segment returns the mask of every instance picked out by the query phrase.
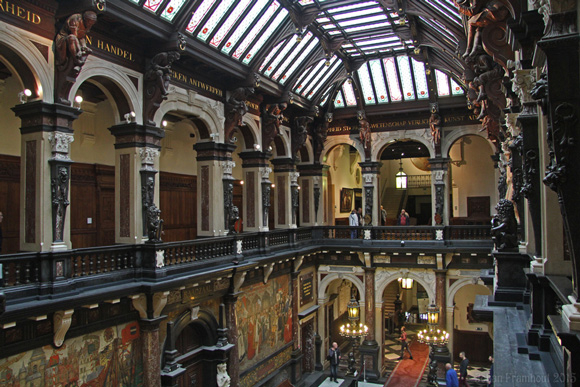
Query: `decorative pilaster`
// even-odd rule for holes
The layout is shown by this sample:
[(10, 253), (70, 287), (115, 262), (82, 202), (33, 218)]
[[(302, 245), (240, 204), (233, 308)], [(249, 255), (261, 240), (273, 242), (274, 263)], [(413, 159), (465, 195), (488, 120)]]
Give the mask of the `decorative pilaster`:
[(143, 386), (148, 387), (157, 387), (161, 385), (161, 353), (159, 339), (159, 329), (160, 323), (164, 320), (166, 316), (163, 316), (151, 319), (143, 319), (139, 320), (140, 329), (141, 331), (143, 367)]
[(229, 370), (229, 374), (231, 378), (231, 387), (239, 387), (239, 377), (240, 373), (239, 364), (238, 339), (238, 333), (236, 311), (236, 303), (238, 299), (238, 294), (231, 294), (225, 297), (226, 316), (226, 320), (228, 328), (227, 337), (229, 343), (235, 344), (230, 353), (227, 369)]
[(291, 193), (290, 189), (291, 185), (290, 174), (295, 171), (294, 161), (289, 158), (278, 158), (270, 160), (274, 168), (274, 220), (275, 218), (274, 227), (280, 229), (291, 228), (292, 210)]
[(272, 169), (269, 167), (264, 167), (261, 171), (261, 180), (262, 202), (262, 211), (263, 231), (269, 231), (269, 213), (271, 202), (270, 204), (271, 182), (269, 179), (270, 173), (272, 173)]
[[(373, 381), (377, 380), (380, 376), (379, 369), (379, 352), (380, 348), (375, 338), (375, 317), (376, 313), (375, 306), (375, 276), (376, 268), (372, 267), (364, 267), (365, 278), (364, 282), (365, 286), (365, 323), (368, 328), (368, 333), (359, 349), (361, 354), (361, 364), (366, 364), (366, 371), (367, 379)], [(365, 255), (370, 255), (369, 253), (365, 253)]]
[(435, 305), (439, 307), (440, 312), (439, 317), (439, 327), (444, 330), (448, 328), (446, 328), (446, 312), (447, 308), (446, 297), (446, 275), (447, 269), (435, 269), (436, 283), (436, 296)]
[(298, 172), (290, 172), (291, 188), (292, 218), (292, 222), (289, 228), (297, 228), (297, 219), (299, 203), (299, 192), (300, 188), (298, 184), (298, 179), (300, 175)]
[(431, 181), (432, 199), (434, 211), (433, 212), (433, 225), (449, 225), (449, 181), (447, 173), (448, 171), (450, 159), (446, 158), (435, 158), (430, 160), (432, 177)]
[(325, 184), (326, 179), (323, 175), (323, 166), (319, 164), (312, 165), (299, 165), (300, 181), (300, 212), (301, 210), (300, 222), (301, 226), (315, 226), (323, 224), (323, 214), (321, 210), (321, 196), (322, 188)]
[[(21, 185), (21, 218), (20, 249), (26, 251), (38, 251), (70, 249), (70, 235), (69, 214), (66, 210), (69, 204), (70, 170), (69, 146), (73, 139), (72, 123), (82, 113), (79, 109), (57, 104), (48, 104), (41, 101), (28, 102), (11, 108), (21, 120)], [(52, 217), (52, 222), (44, 222), (45, 216), (50, 213)]]
[(152, 241), (158, 240), (161, 229), (160, 211), (154, 203), (158, 201), (159, 193), (156, 173), (161, 139), (165, 136), (162, 129), (152, 126), (129, 123), (114, 126), (108, 129), (116, 137), (115, 150), (116, 154), (115, 161), (115, 237), (116, 243), (140, 243), (144, 240), (143, 234), (147, 234)]
[[(379, 200), (380, 196), (379, 185), (379, 176), (382, 163), (378, 162), (361, 162), (359, 164), (362, 170), (363, 184), (363, 197), (364, 219), (369, 219), (368, 225), (380, 226), (380, 209)], [(364, 220), (365, 225), (368, 223)]]
[(262, 177), (265, 169), (268, 168), (268, 161), (271, 156), (269, 152), (254, 151), (240, 152), (240, 156), (243, 161), (242, 165), (244, 173), (244, 184), (243, 188), (244, 192), (244, 209), (243, 213), (245, 217), (244, 222), (244, 230), (251, 232), (268, 230), (264, 226), (264, 221), (262, 181)]
[[(293, 345), (293, 352), (292, 356), (293, 360), (292, 367), (292, 383), (298, 382), (302, 376), (302, 351), (300, 347), (300, 343), (298, 311), (299, 289), (298, 291), (299, 273), (300, 275), (299, 266), (295, 265), (294, 270), (291, 274), (292, 298), (292, 321)], [(295, 361), (299, 359), (301, 361)]]

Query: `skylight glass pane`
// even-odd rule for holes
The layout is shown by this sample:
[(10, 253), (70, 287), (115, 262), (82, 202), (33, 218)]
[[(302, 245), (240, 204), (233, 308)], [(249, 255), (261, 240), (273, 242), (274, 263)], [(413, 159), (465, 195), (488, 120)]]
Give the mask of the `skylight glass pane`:
[(373, 82), (376, 91), (377, 97), (379, 103), (388, 103), (389, 101), (387, 92), (386, 85), (380, 60), (376, 59), (378, 60), (373, 60), (369, 62), (369, 66), (371, 71)]
[[(380, 38), (364, 40), (357, 40), (355, 41), (356, 45), (360, 47), (370, 45), (389, 43), (399, 43), (399, 38), (395, 36), (389, 37), (391, 36), (386, 36)], [(347, 45), (343, 45), (342, 48), (347, 47)]]
[(429, 96), (426, 76), (425, 72), (425, 68), (423, 63), (414, 59), (412, 59), (413, 70), (414, 74), (415, 84), (417, 92), (417, 99), (425, 99), (429, 98)]
[(459, 84), (455, 82), (451, 77), (450, 79), (452, 95), (463, 95), (464, 93), (462, 89)]
[(358, 70), (358, 74), (362, 90), (364, 101), (366, 105), (375, 104), (376, 102), (372, 86), (370, 75), (368, 71), (367, 65), (365, 64)]
[(390, 58), (384, 58), (383, 62), (387, 76), (387, 82), (392, 102), (393, 101), (402, 101), (402, 95), (400, 90), (396, 67), (394, 58)]
[(359, 17), (371, 14), (378, 13), (382, 13), (382, 9), (379, 7), (375, 7), (373, 8), (363, 9), (358, 11), (348, 12), (343, 14), (339, 14), (333, 15), (333, 18), (338, 21), (339, 20), (347, 19), (352, 18), (359, 18)]
[(259, 69), (259, 71), (263, 71), (262, 70), (265, 66), (273, 57), (278, 51), (286, 41), (282, 41), (272, 49), (268, 55), (264, 60)]
[(439, 96), (449, 96), (450, 94), (448, 79), (447, 75), (442, 72), (438, 70), (435, 70), (437, 87)]
[(326, 91), (321, 99), (320, 103), (318, 104), (321, 106), (323, 106), (326, 102), (327, 101), (330, 94), (330, 90), (332, 89), (332, 84)]
[(310, 99), (317, 93), (322, 86), (326, 84), (327, 80), (336, 72), (342, 62), (338, 59), (335, 64), (331, 66), (324, 76), (308, 94), (307, 98)]
[(302, 5), (314, 4), (314, 1), (312, 0), (301, 0), (298, 2)]
[(412, 76), (409, 63), (409, 58), (406, 56), (398, 56), (397, 59), (401, 81), (401, 85), (403, 90), (403, 98), (406, 100), (415, 100), (415, 95)]
[(171, 0), (170, 2), (162, 13), (161, 18), (171, 22), (177, 14), (185, 2), (185, 0)]
[(297, 46), (295, 46), (291, 53), (287, 56), (282, 59), (286, 59), (285, 60), (275, 73), (272, 77), (273, 80), (278, 80), (282, 75), (285, 70), (291, 63), (298, 54), (305, 48), (312, 38), (313, 36), (311, 32), (308, 32)]
[(186, 29), (189, 33), (193, 33), (205, 16), (211, 7), (212, 7), (216, 0), (204, 0), (202, 4), (198, 8), (190, 20)]
[(293, 62), (293, 64), (286, 72), (282, 77), (280, 81), (281, 84), (284, 84), (294, 72), (297, 68), (305, 59), (308, 55), (318, 44), (318, 39), (314, 38), (307, 48), (303, 51), (299, 58)]
[(142, 7), (152, 12), (156, 12), (159, 7), (163, 1), (164, 0), (146, 0)]
[(357, 105), (356, 98), (354, 90), (352, 83), (352, 81), (348, 80), (343, 83), (342, 88), (343, 89), (347, 105), (350, 106), (355, 106)]
[(230, 14), (226, 20), (222, 25), (218, 31), (213, 37), (210, 42), (210, 45), (217, 47), (221, 44), (226, 35), (228, 34), (232, 27), (236, 22), (249, 5), (252, 0), (239, 0), (238, 4)]
[(310, 83), (306, 86), (302, 92), (302, 95), (310, 99), (315, 91), (311, 90), (316, 86), (321, 87), (319, 86), (323, 85), (318, 83), (322, 77), (326, 74), (332, 73), (337, 65), (342, 62), (337, 60), (337, 56), (333, 56), (330, 61), (330, 67), (329, 65), (330, 70), (326, 69), (325, 71), (319, 71), (314, 77)]
[(222, 47), (222, 52), (228, 54), (240, 38), (246, 31), (264, 7), (267, 4), (268, 0), (258, 0), (251, 10), (229, 38), (227, 43)]
[(338, 91), (334, 103), (334, 107), (336, 108), (340, 108), (345, 107), (344, 99), (341, 91)]
[[(273, 1), (258, 22), (254, 26), (251, 31), (247, 34), (245, 38), (236, 50), (233, 55), (234, 58), (239, 59), (247, 48), (254, 40), (258, 34), (266, 24), (273, 16), (280, 5), (277, 1)], [(229, 52), (235, 44), (239, 38), (239, 37), (236, 37), (236, 42), (232, 42), (232, 45), (229, 47), (224, 46), (224, 52), (229, 53)], [(245, 29), (240, 33), (240, 37), (241, 36), (245, 30)], [(230, 39), (233, 41), (234, 36)], [(242, 26), (237, 29), (240, 30)], [(238, 31), (233, 34), (236, 35)], [(247, 18), (249, 18), (249, 14)]]
[(264, 75), (269, 76), (283, 59), (287, 57), (288, 52), (293, 49), (296, 45), (296, 40), (294, 37), (290, 37), (285, 41), (287, 42), (281, 51), (277, 54), (272, 63), (269, 64), (265, 72), (264, 70)]
[(388, 19), (386, 17), (383, 13), (382, 15), (375, 15), (364, 18), (360, 18), (341, 21), (338, 22), (339, 26), (344, 27), (342, 28), (350, 27), (356, 25), (372, 23), (380, 21), (384, 21)]
[(137, 4), (141, 1), (139, 0), (129, 0), (129, 1), (134, 3)]
[(340, 7), (334, 8), (327, 11), (330, 13), (338, 13), (350, 10), (363, 8), (364, 7), (376, 5), (376, 2), (372, 1), (368, 1), (366, 2), (358, 3), (351, 5)]
[(299, 79), (296, 83), (294, 87), (295, 87), (295, 92), (299, 93), (302, 90), (308, 85), (312, 77), (319, 72), (322, 67), (323, 65), (324, 67), (325, 60), (321, 60), (315, 66), (311, 66), (310, 69), (305, 72), (305, 76), (303, 76), (303, 79)]
[(259, 40), (255, 43), (248, 54), (244, 57), (243, 62), (244, 64), (248, 64), (252, 59), (256, 53), (256, 52), (260, 50), (273, 33), (284, 20), (288, 12), (286, 9), (282, 9), (278, 15), (265, 32), (261, 36)]
[(349, 28), (346, 28), (344, 31), (348, 33), (360, 31), (364, 31), (373, 29), (377, 29), (386, 27), (390, 26), (390, 22), (382, 22), (384, 23), (367, 24)]
[(222, 1), (215, 11), (213, 13), (199, 34), (198, 32), (197, 38), (205, 42), (214, 29), (224, 16), (234, 2), (234, 0), (222, 0)]

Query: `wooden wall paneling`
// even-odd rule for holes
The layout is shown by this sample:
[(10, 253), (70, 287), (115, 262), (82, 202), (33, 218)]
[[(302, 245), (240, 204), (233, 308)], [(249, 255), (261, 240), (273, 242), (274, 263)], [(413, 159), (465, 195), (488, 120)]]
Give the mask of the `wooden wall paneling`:
[(472, 363), (488, 364), (488, 357), (493, 354), (493, 341), (487, 332), (467, 331), (453, 329), (453, 346), (454, 362), (460, 362), (459, 355), (460, 351), (464, 351), (471, 364)]
[(164, 221), (163, 228), (164, 232), (162, 240), (166, 242), (188, 240), (196, 239), (197, 233), (197, 176), (177, 174), (165, 172), (160, 172), (160, 203), (161, 217)]
[(95, 165), (97, 195), (98, 199), (96, 202), (97, 208), (96, 212), (97, 216), (97, 245), (102, 246), (115, 245), (115, 166)]
[(1, 253), (6, 254), (15, 253), (19, 251), (20, 247), (19, 238), (20, 240), (20, 157), (0, 155), (0, 210), (3, 214), (2, 229), (3, 234), (2, 249)]
[(80, 248), (97, 246), (97, 229), (96, 216), (97, 206), (96, 202), (97, 198), (97, 189), (95, 167), (94, 165), (76, 163), (71, 165), (70, 211), (71, 243), (73, 248)]
[(242, 227), (240, 231), (241, 233), (243, 230), (243, 228), (245, 224), (244, 220), (243, 203), (243, 187), (238, 180), (234, 182), (233, 193), (233, 205), (237, 206), (239, 211), (239, 215), (241, 220)]

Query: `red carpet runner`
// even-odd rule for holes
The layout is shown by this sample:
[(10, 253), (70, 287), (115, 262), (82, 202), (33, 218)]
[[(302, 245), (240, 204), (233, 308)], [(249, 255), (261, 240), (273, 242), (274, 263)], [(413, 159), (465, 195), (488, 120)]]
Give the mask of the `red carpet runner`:
[(429, 359), (429, 346), (413, 341), (410, 346), (413, 356), (413, 360), (409, 360), (407, 351), (405, 354), (405, 358), (399, 362), (391, 374), (384, 387), (416, 387), (419, 383), (422, 377)]

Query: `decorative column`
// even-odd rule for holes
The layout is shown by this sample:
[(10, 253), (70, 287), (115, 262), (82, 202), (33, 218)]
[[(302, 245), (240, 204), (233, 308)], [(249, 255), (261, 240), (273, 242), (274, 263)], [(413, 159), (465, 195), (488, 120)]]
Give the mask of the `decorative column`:
[[(69, 145), (73, 140), (72, 122), (81, 114), (80, 109), (62, 105), (45, 103), (41, 101), (34, 101), (11, 108), (21, 120), (21, 202), (20, 249), (24, 251), (56, 251), (70, 248), (70, 214), (66, 211), (69, 204), (70, 168)], [(53, 222), (45, 221), (49, 215)]]
[[(366, 368), (366, 372), (367, 380), (372, 381), (376, 381), (380, 377), (379, 366), (379, 357), (380, 347), (375, 338), (376, 325), (375, 320), (376, 311), (375, 308), (375, 276), (376, 268), (372, 267), (364, 267), (365, 277), (364, 283), (365, 285), (365, 324), (368, 328), (368, 334), (359, 349), (361, 356), (361, 367), (363, 364)], [(370, 253), (364, 253), (368, 255), (370, 259)]]
[[(201, 142), (194, 145), (194, 149), (197, 153), (197, 207), (197, 236), (210, 236), (227, 235), (232, 227), (236, 217), (233, 204), (233, 183), (232, 170), (235, 165), (232, 160), (232, 153), (237, 147), (233, 144), (226, 144), (211, 142)], [(211, 203), (223, 203), (223, 206), (217, 205)]]
[(290, 174), (295, 171), (294, 161), (289, 158), (277, 158), (270, 160), (274, 167), (274, 212), (275, 222), (274, 227), (280, 229), (291, 228), (292, 213), (291, 190), (290, 192), (291, 183)]
[(431, 167), (431, 183), (432, 201), (433, 215), (432, 219), (433, 225), (449, 225), (449, 181), (447, 173), (448, 171), (450, 159), (446, 158), (435, 158), (429, 160)]
[(361, 162), (359, 164), (362, 170), (363, 184), (363, 198), (364, 218), (368, 215), (370, 216), (370, 225), (376, 226), (380, 226), (380, 208), (379, 201), (380, 197), (379, 184), (379, 176), (382, 163), (380, 162)]
[(322, 360), (320, 364), (316, 363), (316, 370), (319, 371), (323, 370), (323, 365), (326, 360), (327, 350), (330, 346), (328, 342), (329, 337), (327, 336), (330, 334), (327, 330), (327, 326), (326, 305), (329, 301), (328, 297), (324, 298), (318, 298), (317, 303), (319, 307), (317, 311), (317, 327), (319, 335), (321, 338), (321, 347), (319, 350), (318, 354)]
[(300, 182), (300, 222), (301, 226), (316, 226), (322, 224), (323, 212), (321, 202), (322, 197), (321, 196), (325, 179), (322, 172), (323, 166), (319, 164), (313, 165), (303, 165), (299, 166)]
[(141, 331), (143, 358), (143, 367), (144, 369), (143, 376), (144, 387), (156, 387), (160, 386), (161, 380), (161, 352), (159, 340), (159, 329), (160, 323), (164, 320), (166, 316), (162, 316), (151, 319), (141, 319), (139, 322)]
[(446, 301), (446, 275), (447, 269), (435, 269), (436, 283), (436, 296), (435, 305), (439, 308), (440, 312), (439, 317), (439, 322), (438, 326), (442, 329), (447, 330), (446, 319), (447, 304)]
[(272, 169), (269, 167), (264, 167), (261, 171), (261, 184), (262, 206), (262, 231), (269, 231), (269, 212), (271, 204), (270, 201), (271, 186), (272, 184), (269, 178), (270, 174), (272, 173)]
[(161, 236), (162, 226), (159, 217), (160, 211), (154, 202), (158, 202), (159, 190), (155, 188), (156, 175), (158, 171), (154, 168), (157, 162), (158, 164), (159, 152), (157, 148), (148, 147), (140, 148), (139, 152), (141, 159), (141, 168), (140, 172), (141, 178), (142, 216), (143, 222), (143, 239), (147, 238), (149, 242), (154, 242), (161, 241)]
[(299, 193), (300, 187), (298, 184), (298, 179), (300, 175), (298, 172), (290, 172), (291, 186), (291, 192), (292, 214), (292, 222), (289, 228), (297, 228), (297, 220), (299, 204)]
[[(159, 211), (153, 202), (158, 201), (159, 192), (156, 171), (161, 140), (164, 136), (163, 130), (157, 127), (132, 123), (115, 125), (108, 130), (116, 137), (115, 150), (115, 239), (116, 243), (138, 244), (144, 242), (143, 234), (148, 231), (147, 219), (155, 220), (155, 224), (159, 221)], [(147, 218), (143, 214), (150, 209), (152, 213), (147, 212)], [(158, 232), (161, 225), (156, 224)], [(146, 202), (148, 207), (145, 211)], [(146, 179), (143, 183), (142, 178)]]
[(270, 152), (252, 151), (247, 151), (239, 154), (243, 161), (244, 181), (243, 191), (244, 199), (244, 230), (249, 232), (262, 231), (267, 231), (264, 227), (263, 211), (262, 207), (263, 203), (263, 199), (261, 182), (264, 171), (268, 166), (268, 161), (271, 156)]
[(298, 287), (300, 271), (299, 270), (304, 258), (297, 258), (294, 262), (293, 272), (291, 274), (292, 298), (292, 329), (293, 339), (292, 366), (292, 383), (297, 383), (302, 377), (302, 349), (300, 348), (299, 321), (298, 314), (299, 308), (299, 291)]
[(229, 358), (227, 367), (231, 380), (231, 387), (239, 387), (240, 376), (238, 344), (238, 334), (236, 310), (236, 304), (238, 299), (241, 294), (240, 289), (244, 282), (247, 272), (239, 272), (234, 274), (232, 281), (232, 292), (224, 297), (225, 310), (226, 326), (228, 327), (227, 336), (228, 342), (235, 345), (229, 353)]

